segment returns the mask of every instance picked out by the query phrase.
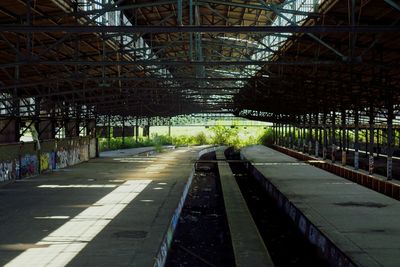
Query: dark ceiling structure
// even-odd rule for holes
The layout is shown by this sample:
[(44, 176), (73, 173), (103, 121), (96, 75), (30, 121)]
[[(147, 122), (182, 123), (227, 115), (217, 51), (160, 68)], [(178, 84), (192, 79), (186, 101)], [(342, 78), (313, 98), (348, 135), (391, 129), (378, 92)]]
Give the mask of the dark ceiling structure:
[(39, 116), (57, 116), (94, 117), (103, 115), (129, 117), (169, 117), (182, 114), (199, 113), (233, 113), (238, 116), (274, 121), (282, 117), (289, 118), (310, 114), (346, 110), (362, 110), (372, 107), (382, 109), (399, 104), (400, 58), (400, 9), (398, 1), (365, 0), (361, 1), (345, 0), (287, 0), (249, 1), (191, 0), (159, 1), (135, 0), (2, 0), (0, 4), (0, 62), (1, 114), (20, 117)]

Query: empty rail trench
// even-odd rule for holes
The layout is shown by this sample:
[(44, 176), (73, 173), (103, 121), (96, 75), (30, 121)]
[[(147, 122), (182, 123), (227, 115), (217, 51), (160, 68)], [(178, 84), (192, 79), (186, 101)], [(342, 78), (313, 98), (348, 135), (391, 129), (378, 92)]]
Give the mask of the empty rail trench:
[[(292, 221), (278, 206), (268, 195), (253, 176), (247, 172), (245, 163), (230, 163), (231, 169), (234, 175), (249, 209), (273, 261), (276, 267), (327, 267), (331, 265), (319, 254), (316, 247), (310, 243), (301, 233)], [(226, 152), (226, 157), (231, 160), (236, 160), (240, 159), (240, 155), (229, 148)]]
[[(171, 267), (187, 266), (194, 267), (198, 266), (203, 267), (216, 266), (220, 267), (236, 266), (222, 192), (217, 163), (204, 162), (197, 164), (196, 172), (179, 220), (178, 226), (174, 235), (166, 266)], [(259, 185), (255, 178), (248, 174), (244, 163), (236, 162), (231, 162), (230, 166), (253, 218), (276, 267), (328, 267), (329, 265), (318, 253), (317, 249), (302, 235), (293, 223)], [(240, 155), (232, 150), (227, 150), (227, 159), (238, 160)], [(200, 160), (216, 160), (215, 153), (207, 153)]]
[[(196, 171), (179, 220), (173, 239), (170, 251), (168, 255), (166, 266), (170, 267), (189, 266), (193, 267), (198, 266), (210, 267), (211, 266), (235, 266), (234, 262), (234, 258), (222, 193), (217, 164), (215, 163), (198, 163), (196, 166)], [(211, 152), (202, 156), (199, 160), (216, 160), (215, 152)]]

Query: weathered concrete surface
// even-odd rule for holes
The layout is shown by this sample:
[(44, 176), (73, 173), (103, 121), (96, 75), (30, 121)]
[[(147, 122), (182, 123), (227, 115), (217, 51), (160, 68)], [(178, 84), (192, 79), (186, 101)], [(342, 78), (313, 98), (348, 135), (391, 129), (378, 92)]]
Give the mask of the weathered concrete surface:
[[(266, 247), (248, 208), (245, 200), (242, 195), (242, 194), (228, 163), (222, 161), (218, 162), (218, 166), (227, 216), (235, 258), (236, 266), (239, 267), (255, 266), (260, 267), (274, 267), (273, 263)], [(218, 150), (216, 153), (218, 160), (224, 160), (225, 158), (223, 150)]]
[(301, 162), (284, 154), (262, 146), (253, 146), (242, 149), (241, 154), (253, 163), (255, 168), (260, 172), (281, 192), (322, 232), (359, 266), (375, 266), (396, 267), (400, 266), (400, 202), (325, 171)]
[[(121, 149), (109, 151), (105, 151), (100, 153), (100, 157), (116, 157), (133, 156), (139, 154), (146, 153), (150, 153), (155, 152), (155, 147), (153, 146), (149, 146), (151, 147), (143, 147), (127, 149)], [(163, 146), (163, 151), (167, 151), (175, 148), (173, 147), (175, 146)]]
[[(67, 265), (72, 266), (151, 266), (180, 197), (185, 183), (192, 170), (192, 161), (197, 158), (200, 148), (181, 148), (169, 152), (148, 156), (125, 156), (102, 158), (97, 159), (69, 168), (46, 174), (30, 179), (22, 180), (0, 189), (0, 265), (8, 264), (12, 259), (24, 257), (29, 248), (44, 246), (36, 244), (67, 223), (87, 209), (103, 205), (92, 205), (106, 196), (111, 196), (119, 188), (123, 189), (126, 183), (148, 179), (152, 181), (131, 201), (121, 201), (116, 204), (125, 207), (112, 219), (112, 210), (102, 217), (102, 224), (106, 220), (107, 224), (93, 239), (87, 242), (81, 241), (85, 246)], [(46, 261), (52, 255), (38, 251), (35, 256), (36, 262)], [(21, 266), (41, 266), (25, 257), (25, 262)], [(66, 236), (58, 236), (60, 244), (69, 243)], [(97, 225), (91, 225), (86, 232), (94, 231)], [(92, 220), (97, 216), (92, 214), (87, 220)], [(76, 230), (72, 229), (67, 235), (73, 235)], [(69, 185), (76, 186), (71, 188), (59, 187)]]

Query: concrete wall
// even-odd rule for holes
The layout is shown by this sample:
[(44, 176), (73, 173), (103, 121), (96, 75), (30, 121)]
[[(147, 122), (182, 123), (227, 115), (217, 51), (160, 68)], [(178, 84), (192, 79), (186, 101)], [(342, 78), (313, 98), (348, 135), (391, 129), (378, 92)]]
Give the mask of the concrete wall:
[(44, 172), (67, 167), (72, 166), (96, 157), (96, 147), (97, 143), (95, 138), (83, 137), (76, 137), (57, 140), (44, 140), (39, 143), (35, 142), (26, 142), (6, 144), (0, 144), (0, 185), (18, 179), (32, 177)]

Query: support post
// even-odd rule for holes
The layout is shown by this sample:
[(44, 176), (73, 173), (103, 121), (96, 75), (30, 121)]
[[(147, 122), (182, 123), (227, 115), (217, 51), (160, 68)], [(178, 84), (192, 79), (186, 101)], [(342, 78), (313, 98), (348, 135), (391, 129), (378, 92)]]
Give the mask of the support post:
[(168, 136), (171, 137), (171, 118), (169, 118), (168, 121)]
[(333, 111), (332, 114), (332, 118), (331, 116), (332, 122), (332, 142), (331, 159), (332, 163), (335, 163), (336, 157), (336, 123), (336, 111)]
[(365, 132), (365, 158), (368, 159), (368, 153), (369, 149), (368, 151), (369, 139), (368, 130), (366, 127)]
[(315, 157), (319, 158), (319, 119), (318, 115), (320, 114), (316, 113), (315, 116)]
[(387, 124), (387, 180), (391, 180), (392, 178), (392, 167), (393, 147), (393, 111), (392, 96), (388, 101), (388, 105)]
[(374, 171), (374, 154), (373, 156), (374, 150), (374, 109), (372, 105), (371, 106), (369, 112), (369, 124), (370, 130), (369, 155), (369, 174), (372, 175)]
[(122, 116), (122, 146), (125, 147), (125, 118), (126, 117)]
[(301, 149), (301, 142), (302, 136), (301, 132), (302, 134), (301, 127), (301, 118), (299, 117), (297, 117), (297, 148), (296, 148), (299, 152)]
[(327, 135), (326, 118), (326, 112), (324, 112), (323, 117), (323, 160), (326, 160), (327, 156), (327, 150), (328, 140)]
[(308, 154), (311, 155), (312, 155), (312, 138), (313, 140), (312, 131), (312, 115), (310, 112), (309, 117), (309, 129), (308, 140), (309, 138), (308, 143)]
[[(377, 159), (379, 159), (380, 155), (380, 144), (383, 140), (383, 136), (382, 137), (382, 141), (381, 138), (380, 130), (378, 127), (376, 130), (377, 147), (376, 150), (377, 155)], [(382, 130), (382, 135), (383, 135), (383, 131)]]
[(355, 129), (354, 146), (354, 169), (357, 170), (359, 169), (359, 112), (357, 107), (356, 110), (354, 112), (354, 119)]
[(344, 108), (341, 113), (342, 134), (341, 150), (342, 158), (342, 165), (345, 166), (347, 162), (347, 155), (345, 145), (346, 147), (346, 112)]
[(135, 129), (136, 133), (135, 134), (135, 142), (138, 143), (139, 130), (138, 119), (136, 116)]
[(304, 114), (303, 117), (303, 153), (306, 153), (306, 114)]
[(288, 128), (289, 138), (288, 146), (291, 150), (292, 146), (292, 132), (291, 125), (292, 124), (288, 123)]
[(108, 115), (108, 132), (107, 136), (108, 140), (107, 139), (108, 148), (110, 151), (111, 143), (111, 115)]

